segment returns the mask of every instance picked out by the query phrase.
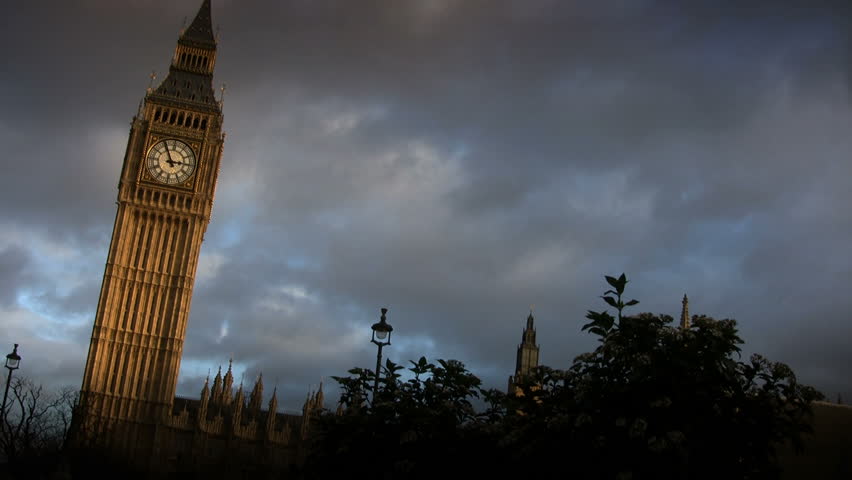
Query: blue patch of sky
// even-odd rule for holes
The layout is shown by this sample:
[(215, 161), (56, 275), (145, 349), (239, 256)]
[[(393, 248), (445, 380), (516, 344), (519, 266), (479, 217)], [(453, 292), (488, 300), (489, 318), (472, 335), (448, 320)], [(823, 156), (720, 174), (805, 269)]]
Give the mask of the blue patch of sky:
[[(223, 355), (221, 357), (211, 358), (206, 357), (202, 358), (195, 358), (184, 356), (181, 362), (180, 372), (179, 377), (184, 379), (195, 378), (206, 378), (209, 374), (211, 383), (221, 367), (223, 377), (227, 371), (229, 358)], [(235, 360), (232, 365), (232, 374), (234, 377), (234, 388), (238, 387), (241, 381), (245, 380), (248, 366)], [(203, 383), (198, 385), (198, 390), (202, 389)], [(252, 385), (254, 381), (252, 377), (251, 381)]]
[(206, 239), (217, 248), (226, 248), (235, 246), (240, 243), (244, 231), (247, 227), (242, 219), (233, 217), (229, 219), (221, 221), (222, 225), (210, 229)]
[(37, 337), (51, 341), (68, 341), (68, 328), (76, 327), (92, 321), (97, 299), (92, 297), (91, 312), (77, 313), (63, 311), (60, 305), (52, 304), (50, 300), (65, 298), (73, 294), (75, 288), (79, 287), (94, 271), (91, 265), (97, 265), (91, 252), (87, 252), (91, 254), (66, 257), (62, 254), (54, 255), (33, 255), (33, 268), (38, 276), (46, 279), (36, 287), (22, 289), (16, 297), (17, 303), (20, 307), (43, 318), (51, 325), (56, 325), (56, 329), (40, 328), (32, 331)]

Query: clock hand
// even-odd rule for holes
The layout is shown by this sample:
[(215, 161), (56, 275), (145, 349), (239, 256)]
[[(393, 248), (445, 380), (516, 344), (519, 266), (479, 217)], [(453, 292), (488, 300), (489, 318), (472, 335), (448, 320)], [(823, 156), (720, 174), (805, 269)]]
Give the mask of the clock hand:
[(171, 149), (170, 151), (168, 145), (169, 144), (165, 143), (164, 144), (168, 158), (169, 159), (165, 162), (168, 163), (170, 167), (175, 168), (173, 167), (177, 164), (182, 164), (182, 162), (173, 160), (171, 154)]

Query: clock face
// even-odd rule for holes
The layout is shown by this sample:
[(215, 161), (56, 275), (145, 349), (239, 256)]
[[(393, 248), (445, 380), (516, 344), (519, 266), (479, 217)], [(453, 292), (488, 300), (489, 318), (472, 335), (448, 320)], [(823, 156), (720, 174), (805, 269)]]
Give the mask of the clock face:
[(153, 178), (162, 183), (169, 184), (179, 184), (185, 182), (192, 174), (196, 167), (196, 157), (190, 146), (180, 140), (168, 139), (157, 142), (150, 148), (146, 157), (147, 170)]

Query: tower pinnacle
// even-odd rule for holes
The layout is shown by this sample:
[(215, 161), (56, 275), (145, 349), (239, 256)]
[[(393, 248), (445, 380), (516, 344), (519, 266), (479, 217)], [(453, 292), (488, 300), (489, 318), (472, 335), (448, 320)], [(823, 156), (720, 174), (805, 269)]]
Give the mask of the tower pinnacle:
[(688, 299), (685, 293), (682, 302), (682, 311), (680, 321), (680, 327), (687, 329), (690, 327), (690, 321), (688, 305)]
[(526, 325), (522, 333), (522, 342), (518, 345), (515, 374), (509, 377), (509, 394), (513, 393), (515, 389), (515, 384), (520, 381), (521, 377), (528, 375), (531, 370), (539, 365), (539, 347), (536, 343), (536, 331), (534, 325), (534, 319), (531, 306), (530, 312), (526, 320)]
[(179, 39), (179, 43), (188, 46), (206, 48), (215, 48), (216, 42), (212, 27), (211, 4), (211, 0), (204, 0), (199, 10), (191, 24), (185, 29)]
[(171, 101), (177, 99), (182, 102), (192, 103), (196, 107), (203, 105), (216, 110), (220, 110), (212, 85), (212, 77), (216, 59), (216, 43), (212, 28), (210, 0), (204, 0), (196, 16), (190, 26), (184, 29), (178, 40), (168, 73), (159, 86), (147, 96), (166, 97)]

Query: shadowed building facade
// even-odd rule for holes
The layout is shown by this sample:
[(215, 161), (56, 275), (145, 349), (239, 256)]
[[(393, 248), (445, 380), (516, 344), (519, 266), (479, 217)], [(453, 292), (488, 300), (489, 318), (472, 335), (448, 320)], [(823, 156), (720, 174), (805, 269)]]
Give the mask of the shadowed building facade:
[(79, 406), (75, 413), (73, 445), (84, 446), (97, 442), (99, 448), (142, 465), (199, 453), (215, 456), (227, 447), (269, 452), (272, 444), (291, 453), (305, 422), (276, 415), (277, 399), (274, 394), (268, 410), (261, 410), (262, 380), (247, 400), (240, 389), (233, 398), (231, 371), (225, 380), (218, 375), (211, 392), (206, 384), (200, 401), (176, 399), (175, 395), (201, 245), (211, 216), (224, 141), (222, 103), (214, 97), (213, 80), (217, 44), (212, 28), (210, 0), (204, 0), (192, 23), (180, 33), (167, 77), (155, 88), (149, 88), (132, 122), (118, 185), (117, 208), (81, 389)]

